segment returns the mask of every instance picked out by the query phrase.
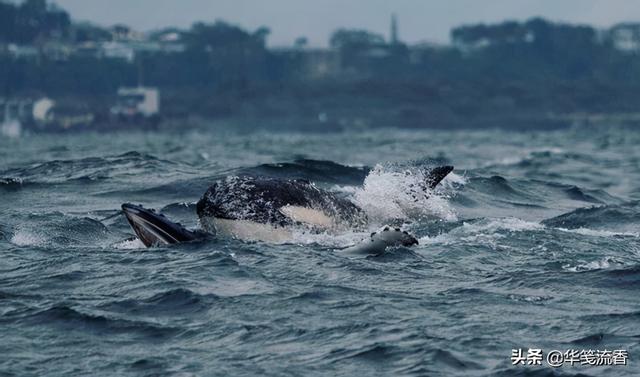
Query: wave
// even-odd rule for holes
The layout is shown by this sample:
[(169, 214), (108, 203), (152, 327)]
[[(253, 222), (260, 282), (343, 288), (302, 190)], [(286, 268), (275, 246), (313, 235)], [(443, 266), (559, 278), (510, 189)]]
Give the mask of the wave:
[(640, 229), (640, 201), (627, 202), (629, 203), (607, 205), (595, 207), (580, 208), (553, 218), (548, 219), (543, 221), (543, 224), (553, 227), (569, 229), (573, 230), (585, 228), (622, 233), (638, 234), (634, 231)]
[(520, 150), (507, 157), (502, 157), (486, 163), (481, 167), (486, 168), (492, 168), (496, 167), (505, 168), (513, 167), (521, 169), (548, 169), (549, 166), (570, 163), (593, 163), (597, 162), (593, 157), (588, 154), (569, 151), (558, 147), (548, 146), (550, 147), (540, 147), (529, 149)]
[(614, 320), (625, 321), (640, 320), (640, 311), (630, 311), (626, 312), (618, 312), (595, 314), (582, 315), (580, 318), (586, 321), (592, 321), (598, 323), (608, 320)]
[(528, 205), (535, 206), (541, 206), (541, 203), (548, 203), (552, 204), (560, 200), (570, 200), (583, 202), (593, 204), (601, 204), (615, 202), (620, 200), (611, 196), (602, 190), (587, 190), (574, 185), (571, 185), (544, 180), (515, 178), (509, 179), (495, 175), (490, 177), (474, 177), (470, 179), (466, 189), (485, 195), (489, 195), (492, 200), (504, 202), (508, 203), (515, 200), (523, 202)]
[(409, 248), (405, 247), (395, 247), (386, 249), (382, 254), (376, 255), (370, 255), (365, 258), (380, 263), (396, 263), (401, 261), (405, 262), (412, 261), (419, 261), (424, 259), (420, 254), (413, 250)]
[(610, 257), (604, 257), (604, 258), (588, 262), (580, 263), (575, 265), (567, 264), (562, 265), (562, 269), (571, 272), (581, 272), (599, 270), (607, 269), (614, 265), (619, 265), (620, 262)]
[(7, 189), (16, 189), (22, 187), (24, 184), (24, 180), (20, 178), (14, 177), (6, 177), (4, 178), (0, 177), (0, 188)]
[(507, 215), (510, 209), (513, 214), (516, 211), (521, 212), (521, 208), (546, 209), (546, 201), (535, 191), (535, 185), (532, 185), (528, 180), (518, 179), (508, 179), (502, 176), (494, 175), (487, 177), (473, 175), (468, 178), (463, 190), (456, 195), (452, 199), (455, 204), (465, 209), (469, 216), (487, 216), (495, 215), (499, 216)]
[(205, 177), (187, 178), (180, 177), (177, 179), (158, 179), (159, 184), (152, 185), (153, 181), (143, 185), (137, 183), (132, 187), (129, 185), (120, 185), (117, 189), (105, 191), (94, 194), (95, 196), (109, 198), (130, 198), (126, 200), (130, 200), (148, 201), (148, 197), (157, 200), (173, 201), (180, 200), (196, 200), (200, 198), (210, 185), (218, 179), (223, 178), (223, 174)]
[(487, 191), (495, 194), (496, 197), (514, 196), (517, 197), (527, 197), (526, 193), (515, 189), (512, 186), (507, 179), (501, 176), (495, 175), (488, 178), (480, 177), (472, 180), (474, 186), (478, 186), (485, 191)]
[(487, 219), (483, 219), (471, 222), (464, 222), (462, 230), (466, 233), (494, 233), (500, 231), (516, 232), (533, 231), (538, 231), (544, 229), (543, 225), (537, 222), (527, 221), (517, 218), (509, 217), (511, 218)]
[(431, 360), (434, 364), (452, 368), (458, 370), (473, 370), (484, 369), (482, 365), (458, 355), (454, 354), (453, 352), (441, 349), (437, 349), (431, 353)]
[(15, 245), (24, 247), (29, 246), (43, 247), (44, 246), (64, 246), (68, 247), (81, 246), (97, 246), (96, 240), (106, 241), (113, 236), (107, 227), (99, 221), (86, 217), (75, 217), (55, 212), (57, 213), (39, 214), (33, 214), (19, 223), (10, 233), (9, 241)]
[(116, 177), (140, 174), (149, 174), (150, 172), (169, 171), (177, 165), (173, 162), (160, 159), (152, 155), (134, 151), (110, 157), (92, 157), (68, 160), (55, 160), (32, 165), (28, 167), (12, 169), (0, 172), (0, 176), (6, 177), (0, 181), (8, 182), (14, 185), (18, 182), (22, 185), (26, 183), (63, 183), (67, 182), (90, 183)]
[(112, 247), (119, 250), (136, 250), (145, 249), (147, 248), (142, 241), (136, 237), (128, 239), (120, 241), (119, 241), (113, 244)]
[(19, 322), (26, 322), (34, 325), (47, 326), (56, 325), (65, 327), (72, 331), (93, 331), (106, 334), (113, 333), (124, 333), (132, 335), (136, 334), (149, 341), (171, 337), (179, 333), (179, 329), (145, 321), (136, 321), (99, 314), (85, 313), (63, 304), (59, 304), (18, 319)]
[(613, 345), (617, 346), (621, 344), (624, 344), (630, 340), (632, 340), (633, 337), (621, 336), (614, 334), (600, 332), (596, 332), (582, 337), (577, 339), (572, 340), (568, 343), (583, 346)]
[(600, 230), (585, 228), (567, 229), (565, 228), (555, 228), (561, 231), (582, 235), (596, 237), (640, 237), (640, 233), (632, 232), (619, 232), (603, 230)]
[(607, 266), (603, 268), (592, 268), (577, 272), (582, 272), (584, 281), (604, 288), (611, 287), (618, 289), (631, 290), (637, 290), (640, 285), (640, 268), (635, 261), (631, 261), (623, 263), (613, 259), (609, 261), (596, 262), (593, 267), (597, 267), (597, 262)]
[(345, 185), (356, 185), (361, 184), (370, 171), (369, 167), (356, 167), (343, 165), (332, 161), (328, 161), (307, 159), (298, 159), (291, 162), (264, 164), (249, 168), (240, 169), (236, 172), (239, 174), (266, 176), (289, 179), (302, 178), (319, 183)]
[(203, 311), (209, 308), (219, 297), (213, 294), (203, 295), (198, 294), (190, 290), (182, 288), (178, 288), (158, 293), (146, 299), (130, 299), (114, 302), (101, 306), (101, 309), (111, 311), (127, 313), (139, 315), (144, 314), (152, 316), (185, 314), (199, 312)]

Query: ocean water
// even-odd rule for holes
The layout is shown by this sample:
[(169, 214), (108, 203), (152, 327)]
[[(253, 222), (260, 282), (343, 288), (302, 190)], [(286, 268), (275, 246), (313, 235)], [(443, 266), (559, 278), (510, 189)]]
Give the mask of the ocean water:
[[(597, 127), (544, 132), (375, 130), (327, 134), (204, 131), (55, 135), (31, 135), (0, 140), (0, 376), (85, 376), (90, 375), (175, 376), (391, 376), (640, 376), (640, 131), (631, 128)], [(350, 198), (367, 212), (372, 224), (366, 233), (345, 229), (319, 235), (300, 230), (288, 244), (270, 244), (223, 239), (151, 249), (127, 239), (133, 235), (118, 207), (127, 201), (155, 208), (190, 227), (198, 227), (194, 204), (212, 182), (233, 173), (307, 179)], [(512, 349), (544, 350), (627, 350), (627, 366), (564, 365), (560, 367), (511, 365)], [(383, 255), (357, 258), (343, 256), (335, 250), (361, 241), (370, 232), (389, 222), (400, 223), (419, 238), (420, 246), (387, 250)], [(428, 198), (415, 199), (414, 188), (423, 167), (446, 163), (457, 168)]]

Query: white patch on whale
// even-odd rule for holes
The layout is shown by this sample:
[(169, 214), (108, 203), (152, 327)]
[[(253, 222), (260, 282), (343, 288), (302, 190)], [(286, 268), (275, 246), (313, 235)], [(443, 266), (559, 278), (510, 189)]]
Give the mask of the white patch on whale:
[[(201, 225), (206, 229), (215, 229), (215, 233), (221, 236), (251, 241), (258, 241), (272, 243), (284, 243), (292, 241), (295, 227), (282, 227), (269, 224), (256, 222), (248, 220), (236, 220), (216, 218), (209, 218), (201, 219)], [(279, 210), (282, 214), (294, 221), (325, 230), (335, 227), (335, 220), (322, 211), (300, 206), (286, 205)]]
[(335, 220), (322, 211), (310, 208), (299, 206), (287, 205), (280, 208), (279, 211), (290, 219), (294, 221), (325, 229), (331, 228), (335, 226)]
[(235, 220), (216, 218), (201, 219), (201, 225), (206, 229), (215, 229), (215, 234), (225, 237), (239, 239), (247, 241), (259, 241), (277, 244), (285, 243), (291, 240), (292, 236), (289, 229), (275, 226), (270, 224), (260, 223), (248, 220)]

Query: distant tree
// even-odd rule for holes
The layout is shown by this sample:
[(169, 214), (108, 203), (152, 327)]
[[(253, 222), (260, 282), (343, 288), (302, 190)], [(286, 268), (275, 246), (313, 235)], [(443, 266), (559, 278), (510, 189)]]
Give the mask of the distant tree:
[(308, 44), (308, 39), (305, 37), (299, 37), (295, 39), (294, 43), (294, 47), (298, 49), (302, 49), (306, 47)]
[(476, 25), (466, 25), (454, 28), (450, 32), (452, 41), (455, 45), (464, 46), (470, 46), (475, 45), (479, 43), (483, 40), (487, 39), (487, 26), (483, 24)]
[(24, 12), (31, 17), (38, 18), (44, 18), (47, 12), (47, 4), (46, 0), (25, 0), (20, 7), (20, 10)]
[(185, 34), (184, 39), (187, 45), (187, 59), (191, 61), (190, 65), (199, 67), (195, 70), (200, 72), (201, 81), (236, 86), (242, 86), (250, 78), (260, 78), (265, 57), (267, 53), (265, 45), (269, 29), (265, 28), (260, 28), (252, 34), (238, 27), (218, 20), (215, 24), (195, 23), (189, 31)]
[(24, 44), (28, 44), (32, 43), (38, 39), (61, 38), (68, 38), (71, 22), (68, 13), (54, 6), (48, 6), (46, 0), (28, 0), (18, 5), (2, 1), (0, 1), (0, 41)]
[(265, 47), (267, 42), (266, 42), (269, 35), (270, 35), (271, 31), (268, 27), (262, 26), (261, 26), (253, 33), (253, 37), (262, 44), (262, 47)]
[(190, 48), (197, 49), (212, 50), (226, 48), (264, 48), (264, 38), (268, 33), (268, 29), (264, 28), (258, 29), (258, 32), (252, 34), (238, 27), (222, 21), (218, 21), (213, 24), (208, 24), (200, 22), (194, 24), (191, 29), (186, 35), (185, 38)]
[(88, 23), (75, 23), (72, 27), (74, 38), (75, 41), (80, 43), (85, 42), (97, 42), (112, 41), (112, 33), (105, 29), (101, 27)]
[(0, 1), (0, 41), (5, 42), (11, 42), (15, 41), (16, 35), (16, 23), (17, 9), (13, 4)]
[(479, 47), (483, 45), (495, 45), (513, 43), (521, 43), (525, 41), (527, 37), (527, 31), (523, 24), (513, 21), (507, 21), (500, 24), (492, 25), (488, 25), (482, 24), (463, 26), (452, 29), (451, 34), (452, 41), (455, 45), (469, 47)]
[(383, 45), (385, 41), (382, 35), (363, 30), (357, 30), (339, 29), (332, 34), (330, 40), (330, 47), (338, 49), (361, 50), (370, 48), (376, 46)]
[(330, 46), (339, 51), (341, 58), (341, 63), (343, 67), (355, 68), (360, 67), (360, 72), (364, 68), (368, 69), (368, 59), (364, 56), (369, 52), (375, 48), (386, 48), (386, 44), (383, 36), (379, 34), (374, 33), (364, 30), (357, 30), (339, 29), (332, 34), (330, 38)]
[(126, 41), (129, 37), (132, 31), (130, 27), (126, 25), (122, 24), (116, 24), (111, 27), (111, 32), (113, 35), (114, 39), (122, 41)]

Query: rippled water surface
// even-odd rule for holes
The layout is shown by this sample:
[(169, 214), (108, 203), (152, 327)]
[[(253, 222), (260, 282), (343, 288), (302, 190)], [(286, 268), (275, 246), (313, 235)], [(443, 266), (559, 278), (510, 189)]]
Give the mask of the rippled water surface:
[[(254, 133), (209, 132), (34, 135), (0, 141), (0, 375), (78, 375), (330, 375), (363, 376), (407, 375), (540, 376), (552, 375), (633, 376), (640, 374), (640, 142), (640, 130), (615, 128), (593, 128), (540, 133), (415, 131), (384, 130), (334, 134)], [(212, 182), (232, 173), (305, 179), (350, 198), (368, 213), (371, 223), (368, 232), (345, 230), (323, 234), (298, 231), (289, 243), (277, 245), (224, 239), (145, 250), (138, 241), (126, 241), (132, 234), (118, 207), (125, 201), (159, 209), (190, 227), (198, 227), (194, 204)], [(560, 368), (511, 366), (512, 348), (629, 350), (629, 366), (606, 367), (566, 366)], [(388, 221), (400, 222), (421, 241), (419, 247), (393, 249), (378, 257), (350, 258), (335, 250), (356, 243)], [(429, 199), (416, 200), (411, 193), (419, 168), (444, 163), (457, 167)]]

